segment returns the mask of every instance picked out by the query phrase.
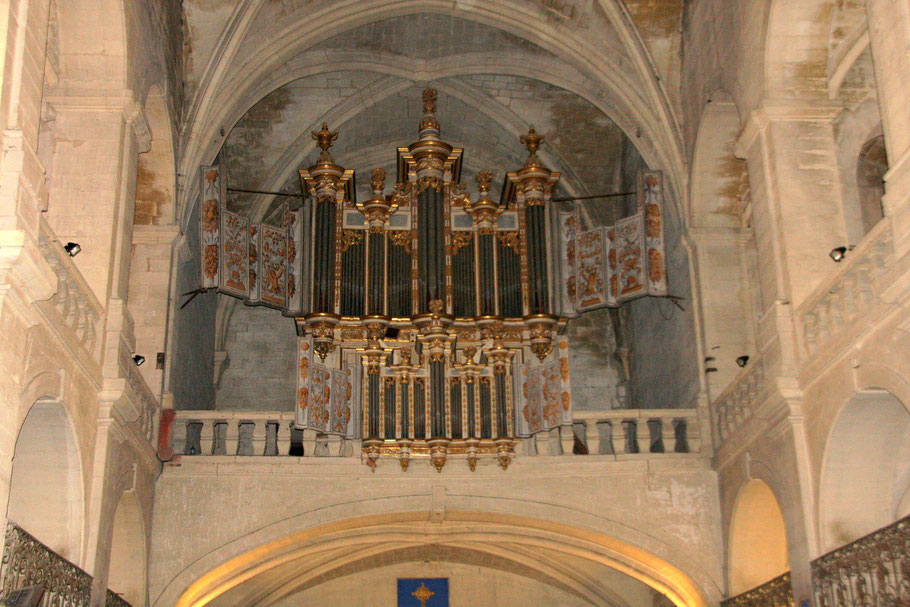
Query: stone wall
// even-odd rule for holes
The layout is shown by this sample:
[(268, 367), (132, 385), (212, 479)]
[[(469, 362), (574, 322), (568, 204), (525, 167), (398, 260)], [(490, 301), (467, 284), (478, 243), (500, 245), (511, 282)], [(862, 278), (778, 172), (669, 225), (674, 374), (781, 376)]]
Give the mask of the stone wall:
[(297, 337), (293, 319), (283, 316), (279, 311), (265, 307), (247, 306), (236, 303), (226, 331), (224, 349), (227, 353), (221, 376), (216, 388), (216, 408), (228, 410), (294, 410), (296, 379), (295, 373)]
[[(172, 361), (170, 380), (170, 389), (174, 397), (174, 408), (179, 409), (214, 409), (215, 397), (213, 381), (214, 367), (213, 356), (215, 341), (215, 323), (217, 296), (213, 291), (197, 295), (185, 308), (174, 310), (174, 335), (170, 350)], [(200, 274), (198, 253), (192, 255), (190, 251), (199, 251), (199, 238), (197, 229), (189, 229), (177, 260), (175, 292), (179, 295), (198, 288)], [(189, 224), (194, 227), (198, 225), (195, 219)], [(187, 300), (181, 297), (181, 303)]]

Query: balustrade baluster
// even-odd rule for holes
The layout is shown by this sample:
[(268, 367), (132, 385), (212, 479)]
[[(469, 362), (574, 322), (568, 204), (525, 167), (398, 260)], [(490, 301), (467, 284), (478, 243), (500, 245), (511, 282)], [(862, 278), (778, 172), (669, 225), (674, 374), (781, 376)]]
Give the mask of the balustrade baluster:
[(586, 447), (589, 455), (596, 455), (600, 454), (600, 431), (595, 419), (584, 420), (585, 433), (584, 431)]
[(214, 424), (212, 419), (204, 419), (200, 421), (201, 427), (199, 437), (199, 450), (198, 455), (211, 455), (214, 451)]
[(225, 454), (231, 456), (239, 455), (239, 424), (237, 419), (232, 418), (227, 420), (225, 434)]
[(316, 450), (316, 443), (317, 431), (312, 429), (305, 429), (303, 432), (303, 440), (304, 456), (309, 457), (315, 456)]
[(572, 425), (564, 425), (559, 427), (560, 443), (562, 455), (573, 455), (574, 441), (575, 437)]
[(621, 419), (613, 418), (610, 422), (611, 444), (613, 455), (617, 455), (625, 453), (626, 435), (623, 422)]
[(676, 437), (674, 419), (670, 417), (666, 417), (660, 419), (661, 425), (662, 437), (665, 450), (666, 453), (674, 453), (676, 448)]
[(340, 457), (342, 454), (342, 437), (338, 435), (328, 435), (327, 438), (328, 455), (332, 457)]
[(265, 447), (266, 447), (267, 421), (262, 419), (255, 419), (250, 421), (253, 425), (252, 440), (252, 451), (251, 455), (257, 456), (266, 454)]
[(185, 454), (187, 428), (188, 420), (180, 419), (175, 421), (172, 425), (173, 431), (171, 441), (171, 449), (176, 454)]
[(293, 423), (282, 419), (277, 426), (277, 455), (282, 456), (289, 455), (290, 451), (291, 437), (291, 427)]

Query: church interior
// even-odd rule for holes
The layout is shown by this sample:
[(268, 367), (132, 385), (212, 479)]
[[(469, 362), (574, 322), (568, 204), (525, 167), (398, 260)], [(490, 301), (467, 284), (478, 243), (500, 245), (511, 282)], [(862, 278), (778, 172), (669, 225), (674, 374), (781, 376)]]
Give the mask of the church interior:
[(894, 0), (0, 0), (0, 363), (0, 503), (7, 515), (0, 545), (0, 604), (51, 607), (561, 606), (656, 607), (881, 607), (910, 604), (910, 103), (910, 2)]

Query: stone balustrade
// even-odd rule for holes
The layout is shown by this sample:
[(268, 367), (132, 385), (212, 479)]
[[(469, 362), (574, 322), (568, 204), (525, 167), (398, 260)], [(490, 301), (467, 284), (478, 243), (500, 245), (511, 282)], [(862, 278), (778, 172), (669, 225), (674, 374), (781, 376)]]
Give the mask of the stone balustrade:
[(573, 411), (574, 430), (573, 447), (567, 450), (568, 446), (563, 438), (563, 452), (579, 452), (592, 455), (621, 455), (667, 453), (696, 453), (700, 451), (701, 443), (696, 409), (616, 409), (597, 411)]
[(766, 389), (766, 361), (763, 357), (754, 359), (713, 402), (714, 435), (719, 444), (726, 440), (751, 417), (755, 409), (761, 401)]
[(47, 317), (50, 326), (60, 333), (61, 338), (67, 343), (83, 348), (88, 356), (82, 359), (96, 363), (99, 349), (99, 326), (103, 313), (103, 307), (47, 223), (43, 219), (39, 226), (39, 247), (43, 256), (57, 276), (57, 288), (50, 300), (37, 303), (39, 308)]
[(796, 314), (799, 326), (800, 355), (805, 363), (818, 354), (821, 348), (829, 345), (846, 332), (848, 327), (867, 310), (874, 298), (876, 280), (887, 271), (893, 260), (893, 251), (891, 222), (881, 220), (866, 236), (855, 249), (847, 253), (834, 272), (813, 291), (799, 307)]
[[(186, 456), (310, 456), (361, 457), (361, 440), (294, 429), (294, 412), (264, 411), (176, 411), (171, 442), (174, 454)], [(701, 445), (696, 409), (656, 409), (652, 410), (611, 410), (574, 412), (574, 424), (521, 441), (520, 455), (545, 455), (578, 454), (626, 456), (631, 457), (662, 453), (699, 453)]]

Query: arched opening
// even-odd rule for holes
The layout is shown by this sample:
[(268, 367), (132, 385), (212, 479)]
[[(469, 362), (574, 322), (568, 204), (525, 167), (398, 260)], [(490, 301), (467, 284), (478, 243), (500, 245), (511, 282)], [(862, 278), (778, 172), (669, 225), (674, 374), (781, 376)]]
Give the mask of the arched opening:
[[(193, 575), (179, 599), (165, 589), (155, 604), (175, 604), (182, 607), (248, 604), (305, 605), (304, 598), (324, 595), (311, 589), (332, 590), (334, 581), (344, 578), (350, 580), (348, 599), (356, 598), (357, 576), (370, 583), (377, 596), (391, 590), (378, 588), (378, 571), (390, 574), (380, 583), (394, 583), (395, 576), (412, 577), (422, 572), (461, 575), (464, 564), (472, 569), (460, 583), (467, 585), (482, 579), (491, 584), (511, 586), (515, 580), (524, 580), (523, 603), (507, 599), (489, 604), (548, 604), (621, 606), (674, 604), (680, 607), (708, 604), (702, 589), (681, 569), (642, 549), (592, 531), (532, 518), (488, 513), (447, 512), (445, 520), (427, 527), (426, 513), (414, 512), (355, 518), (313, 527), (250, 549), (249, 537), (238, 540), (244, 547), (225, 563), (214, 551), (212, 563), (199, 561), (167, 587), (182, 586), (183, 575)], [(359, 602), (337, 604), (386, 604), (378, 600)], [(540, 592), (535, 596), (527, 595), (530, 586)], [(472, 585), (461, 596), (474, 596)], [(321, 600), (319, 605), (337, 603)]]
[(864, 143), (859, 154), (856, 167), (856, 177), (860, 215), (863, 233), (868, 233), (883, 217), (882, 198), (885, 192), (884, 183), (884, 177), (888, 170), (888, 162), (884, 139), (882, 134), (873, 137)]
[(173, 150), (173, 129), (165, 95), (157, 85), (153, 85), (148, 93), (145, 105), (145, 116), (152, 134), (149, 150), (139, 154), (137, 167), (136, 198), (134, 221), (135, 225), (168, 225), (174, 223), (175, 169), (175, 160)]
[(58, 402), (39, 400), (32, 406), (21, 427), (14, 452), (8, 511), (8, 518), (66, 559), (79, 564), (81, 557), (83, 514), (83, 496), (80, 461), (75, 439), (67, 414)]
[(755, 288), (751, 286), (756, 275), (754, 243), (751, 237), (751, 203), (749, 173), (746, 162), (734, 156), (734, 145), (741, 129), (739, 112), (730, 95), (724, 91), (716, 91), (710, 98), (703, 112), (693, 157), (690, 199), (691, 234), (696, 245), (704, 323), (705, 343), (709, 360), (705, 367), (717, 370), (707, 375), (712, 398), (718, 396), (740, 371), (735, 359), (743, 355), (753, 356), (755, 351), (752, 319), (756, 315), (751, 311), (757, 308)]
[(841, 411), (828, 438), (820, 481), (819, 510), (820, 534), (823, 552), (828, 552), (891, 523), (910, 510), (910, 414), (902, 403), (888, 392), (876, 390), (855, 394)]
[(744, 486), (737, 500), (731, 522), (729, 540), (729, 595), (735, 596), (758, 586), (784, 573), (789, 570), (786, 533), (783, 517), (777, 500), (769, 486), (761, 480), (753, 479)]
[(134, 492), (128, 491), (121, 496), (114, 516), (109, 569), (108, 587), (134, 607), (140, 607), (146, 604), (147, 555), (147, 544), (141, 507)]

